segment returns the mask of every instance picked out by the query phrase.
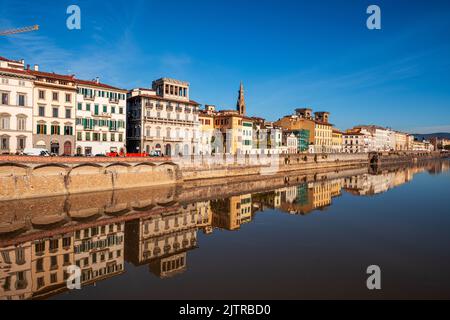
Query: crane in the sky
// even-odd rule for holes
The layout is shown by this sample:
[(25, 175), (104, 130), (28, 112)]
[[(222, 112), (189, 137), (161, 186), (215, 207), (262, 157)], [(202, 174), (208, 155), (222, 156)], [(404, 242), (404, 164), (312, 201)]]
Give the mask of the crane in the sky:
[(35, 25), (33, 26), (32, 26), (21, 28), (6, 30), (0, 30), (0, 36), (4, 36), (21, 33), (35, 31), (39, 30), (39, 25)]

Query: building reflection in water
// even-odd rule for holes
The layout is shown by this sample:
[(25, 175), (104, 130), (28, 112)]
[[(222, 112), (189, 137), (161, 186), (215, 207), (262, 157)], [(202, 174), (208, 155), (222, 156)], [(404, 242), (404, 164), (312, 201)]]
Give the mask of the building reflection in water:
[(355, 195), (374, 195), (411, 181), (415, 174), (426, 171), (433, 174), (449, 170), (449, 162), (445, 161), (426, 165), (366, 173), (361, 175), (328, 180), (301, 183), (269, 191), (230, 196), (223, 198), (181, 204), (176, 201), (180, 191), (170, 189), (150, 192), (144, 190), (121, 194), (107, 193), (96, 195), (82, 195), (66, 199), (56, 198), (52, 200), (44, 199), (21, 203), (0, 203), (0, 299), (43, 299), (66, 291), (67, 268), (71, 265), (80, 266), (82, 273), (81, 283), (85, 286), (122, 274), (125, 270), (125, 261), (137, 266), (146, 265), (151, 273), (162, 279), (178, 275), (186, 270), (188, 253), (197, 248), (197, 233), (212, 234), (215, 229), (234, 231), (251, 222), (257, 213), (271, 209), (297, 215), (305, 215), (331, 206), (334, 198), (341, 196), (343, 191)]

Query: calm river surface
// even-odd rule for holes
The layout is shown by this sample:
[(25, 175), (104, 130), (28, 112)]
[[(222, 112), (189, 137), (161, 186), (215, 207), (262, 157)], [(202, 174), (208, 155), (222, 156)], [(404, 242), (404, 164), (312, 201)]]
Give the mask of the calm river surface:
[[(150, 198), (128, 201), (126, 195), (106, 194), (93, 194), (72, 198), (56, 198), (0, 203), (0, 299), (297, 299), (354, 298), (363, 299), (400, 298), (409, 299), (450, 298), (450, 182), (449, 161), (437, 161), (424, 164), (313, 182), (301, 182), (273, 190), (255, 193), (238, 190), (231, 196), (181, 202), (176, 201), (176, 191), (163, 196), (168, 201), (154, 200), (158, 193), (148, 192)], [(366, 270), (371, 264), (381, 267), (381, 291), (369, 291), (366, 286), (367, 275)], [(81, 268), (81, 290), (66, 289), (67, 268), (71, 264)]]

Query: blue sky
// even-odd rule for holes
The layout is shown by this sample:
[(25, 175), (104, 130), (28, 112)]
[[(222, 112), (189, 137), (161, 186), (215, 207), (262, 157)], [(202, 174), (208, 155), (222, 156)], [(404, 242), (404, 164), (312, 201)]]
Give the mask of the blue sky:
[[(318, 111), (326, 110), (332, 113), (331, 120), (338, 128), (345, 129), (357, 124), (373, 123), (411, 132), (423, 133), (450, 130), (450, 1), (356, 0), (301, 1), (273, 0), (205, 0), (165, 1), (141, 0), (78, 1), (0, 0), (0, 29), (4, 29), (39, 24), (42, 28), (36, 32), (0, 38), (0, 55), (15, 59), (24, 58), (28, 64), (39, 64), (42, 70), (75, 74), (80, 78), (91, 79), (99, 76), (103, 82), (129, 89), (135, 87), (149, 87), (152, 80), (164, 76), (177, 78), (191, 82), (191, 98), (203, 104), (214, 104), (222, 108), (235, 108), (240, 80), (245, 83), (248, 114), (275, 120), (299, 107), (311, 107)], [(382, 30), (369, 31), (366, 27), (366, 9), (371, 4), (380, 5), (382, 12)], [(66, 27), (66, 9), (72, 3), (81, 7), (82, 29), (70, 31)]]

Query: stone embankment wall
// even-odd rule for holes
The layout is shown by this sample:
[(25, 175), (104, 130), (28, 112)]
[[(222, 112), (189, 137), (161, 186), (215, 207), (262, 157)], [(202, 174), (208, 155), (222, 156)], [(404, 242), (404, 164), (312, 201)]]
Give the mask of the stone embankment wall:
[(389, 165), (401, 163), (413, 163), (418, 161), (434, 159), (443, 158), (448, 158), (448, 154), (437, 152), (410, 152), (407, 151), (403, 152), (379, 153), (373, 153), (369, 154), (369, 161), (371, 165)]
[[(76, 161), (63, 163), (59, 158), (33, 158), (30, 163), (25, 157), (22, 162), (0, 162), (0, 200), (9, 200), (62, 195), (145, 187), (169, 184), (174, 184), (181, 179), (177, 164), (168, 162), (158, 163), (147, 161), (133, 163), (128, 161), (114, 162), (107, 162), (103, 159), (99, 161), (86, 163)], [(41, 159), (40, 163), (35, 163), (36, 159)]]
[(285, 175), (337, 170), (366, 167), (370, 164), (383, 164), (391, 162), (412, 162), (422, 159), (428, 159), (441, 157), (439, 153), (429, 154), (314, 154), (243, 156), (186, 157), (169, 159), (131, 158), (92, 158), (60, 157), (56, 158), (5, 156), (0, 156), (0, 201), (54, 196), (157, 186), (191, 182), (206, 185), (217, 185), (222, 184), (231, 179), (263, 180), (268, 177), (279, 177), (286, 180)]
[(366, 166), (370, 163), (368, 154), (297, 154), (295, 155), (279, 155), (249, 156), (232, 156), (200, 157), (187, 159), (183, 158), (179, 161), (173, 160), (180, 165), (182, 176), (184, 181), (208, 179), (238, 177), (252, 175), (268, 176), (283, 173), (295, 171), (302, 171), (360, 166)]

